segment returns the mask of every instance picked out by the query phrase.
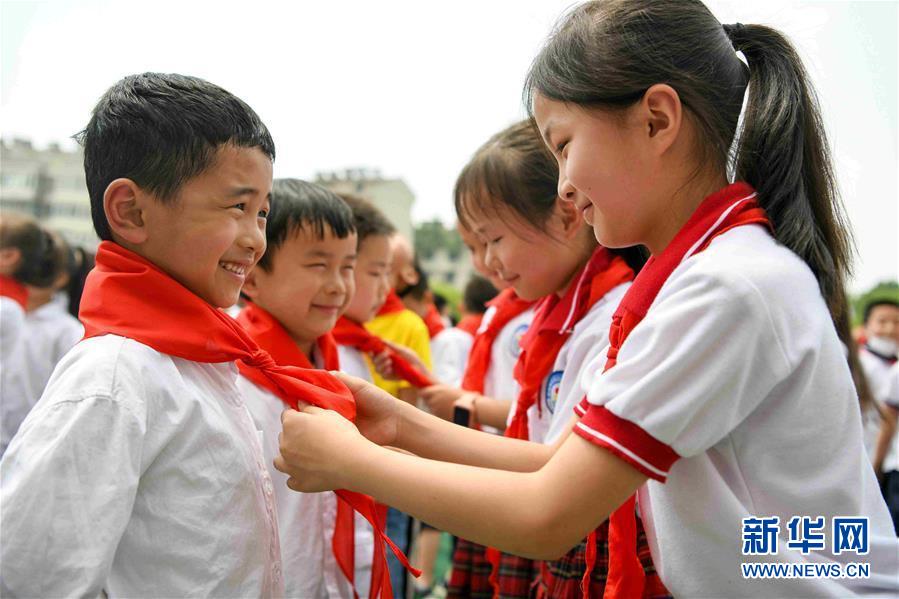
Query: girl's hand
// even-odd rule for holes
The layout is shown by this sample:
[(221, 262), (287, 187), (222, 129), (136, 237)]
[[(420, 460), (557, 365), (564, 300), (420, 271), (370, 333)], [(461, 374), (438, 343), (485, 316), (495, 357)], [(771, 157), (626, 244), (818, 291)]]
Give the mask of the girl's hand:
[(447, 385), (437, 384), (420, 390), (419, 397), (425, 401), (431, 413), (445, 420), (452, 421), (454, 403), (466, 392), (461, 389)]
[(338, 371), (330, 372), (348, 387), (356, 401), (356, 426), (361, 434), (366, 438), (379, 445), (396, 445), (398, 438), (401, 402), (387, 392), (368, 382)]
[(478, 416), (476, 408), (476, 401), (478, 397), (478, 394), (471, 392), (466, 392), (453, 403), (453, 408), (460, 407), (468, 411), (470, 415), (469, 424), (467, 425), (471, 428), (478, 428), (480, 424), (478, 420)]
[(333, 411), (307, 405), (299, 411), (288, 409), (282, 413), (282, 431), (279, 440), (281, 454), (274, 459), (275, 468), (289, 476), (288, 487), (299, 492), (317, 492), (349, 487), (346, 478), (350, 465), (350, 460), (357, 460), (366, 450), (367, 443), (353, 424)]

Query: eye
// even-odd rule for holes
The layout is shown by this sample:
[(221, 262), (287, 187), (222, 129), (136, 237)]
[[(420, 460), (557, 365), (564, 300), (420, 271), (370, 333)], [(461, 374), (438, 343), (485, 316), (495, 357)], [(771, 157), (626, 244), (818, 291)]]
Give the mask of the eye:
[(490, 241), (489, 243), (493, 245), (497, 244), (498, 243), (503, 239), (502, 235), (491, 240)]
[(566, 140), (557, 144), (556, 149), (557, 154), (562, 154), (564, 150), (568, 143), (568, 141)]
[(230, 206), (230, 208), (235, 208), (241, 211), (245, 211), (246, 203), (242, 202)]
[(258, 211), (258, 217), (266, 220), (269, 214), (269, 210), (265, 209)]

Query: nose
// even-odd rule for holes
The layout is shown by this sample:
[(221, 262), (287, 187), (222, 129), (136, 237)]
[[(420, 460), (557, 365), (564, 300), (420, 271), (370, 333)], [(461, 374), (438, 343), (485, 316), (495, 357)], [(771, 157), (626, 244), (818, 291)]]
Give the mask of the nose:
[(266, 248), (265, 226), (264, 221), (260, 221), (254, 214), (241, 219), (241, 228), (238, 242), (241, 247), (251, 250), (256, 258), (260, 257)]
[(491, 244), (487, 244), (484, 252), (483, 261), (486, 267), (491, 270), (498, 272), (501, 272), (501, 268), (502, 264), (495, 250), (491, 246)]
[(560, 170), (558, 189), (558, 194), (560, 198), (566, 201), (573, 202), (575, 201), (577, 192), (576, 188), (569, 182), (563, 171)]

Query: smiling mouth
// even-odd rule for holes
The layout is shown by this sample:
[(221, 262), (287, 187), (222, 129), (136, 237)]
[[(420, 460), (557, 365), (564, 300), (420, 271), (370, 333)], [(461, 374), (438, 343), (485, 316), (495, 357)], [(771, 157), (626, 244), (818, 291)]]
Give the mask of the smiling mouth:
[(229, 272), (239, 276), (245, 276), (248, 271), (249, 271), (250, 267), (249, 265), (232, 262), (221, 261), (219, 264), (220, 267)]

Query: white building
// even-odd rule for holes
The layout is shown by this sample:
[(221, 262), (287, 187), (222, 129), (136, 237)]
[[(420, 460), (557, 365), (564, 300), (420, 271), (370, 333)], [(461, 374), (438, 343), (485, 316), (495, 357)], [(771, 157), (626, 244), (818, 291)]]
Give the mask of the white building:
[(66, 151), (56, 144), (52, 144), (45, 149), (35, 149), (29, 140), (15, 139), (0, 139), (0, 210), (10, 210), (34, 216), (48, 227), (61, 233), (70, 243), (85, 246), (93, 250), (99, 241), (94, 232), (91, 218), (89, 198), (84, 175), (82, 150)]

